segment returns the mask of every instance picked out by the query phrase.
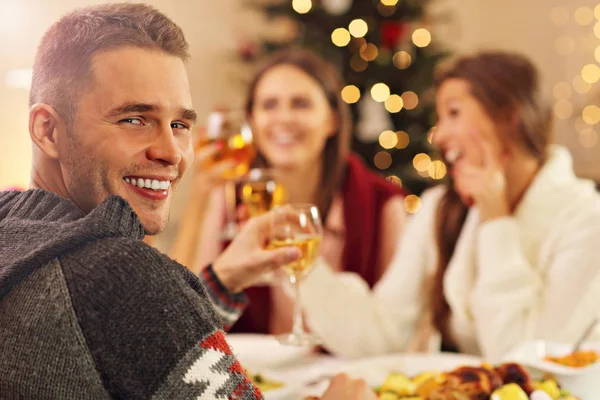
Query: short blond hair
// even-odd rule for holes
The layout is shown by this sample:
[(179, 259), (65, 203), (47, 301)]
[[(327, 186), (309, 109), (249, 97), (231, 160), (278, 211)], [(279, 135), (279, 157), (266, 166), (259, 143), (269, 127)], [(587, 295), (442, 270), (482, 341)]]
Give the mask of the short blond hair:
[(76, 10), (66, 15), (50, 27), (41, 40), (35, 58), (29, 104), (43, 103), (53, 106), (59, 114), (69, 122), (73, 121), (76, 111), (76, 104), (83, 89), (90, 86), (93, 81), (91, 70), (91, 62), (94, 55), (100, 52), (125, 46), (131, 46), (148, 49), (155, 49), (180, 58), (185, 62), (189, 57), (189, 47), (180, 27), (163, 14), (153, 7), (145, 4), (118, 3), (92, 6)]

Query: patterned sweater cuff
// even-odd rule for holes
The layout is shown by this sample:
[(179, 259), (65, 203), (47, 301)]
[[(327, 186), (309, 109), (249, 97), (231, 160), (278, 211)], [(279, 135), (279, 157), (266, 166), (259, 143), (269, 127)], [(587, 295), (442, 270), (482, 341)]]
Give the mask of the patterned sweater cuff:
[(228, 330), (238, 319), (241, 315), (248, 303), (247, 297), (243, 292), (236, 294), (231, 294), (218, 278), (213, 269), (212, 265), (209, 265), (203, 269), (200, 275), (200, 279), (206, 288), (215, 307), (217, 312), (222, 319), (224, 324), (224, 330)]

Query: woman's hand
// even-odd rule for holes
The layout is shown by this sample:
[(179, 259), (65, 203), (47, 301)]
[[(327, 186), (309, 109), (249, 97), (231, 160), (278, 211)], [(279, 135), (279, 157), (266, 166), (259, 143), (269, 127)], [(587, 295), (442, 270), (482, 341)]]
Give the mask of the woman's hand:
[(209, 143), (201, 146), (196, 146), (195, 158), (192, 170), (193, 182), (192, 190), (197, 192), (208, 193), (225, 182), (224, 175), (227, 170), (236, 167), (232, 161), (224, 161), (218, 162), (207, 168), (208, 160), (224, 148), (222, 143)]
[(474, 132), (472, 136), (474, 142), (481, 152), (482, 156), (482, 161), (478, 166), (471, 163), (464, 163), (457, 172), (458, 176), (456, 180), (459, 191), (470, 198), (479, 208), (481, 222), (483, 222), (502, 217), (507, 216), (511, 214), (507, 193), (507, 186), (505, 172), (504, 168), (506, 161), (505, 155), (499, 150), (493, 146), (491, 139), (479, 132)]

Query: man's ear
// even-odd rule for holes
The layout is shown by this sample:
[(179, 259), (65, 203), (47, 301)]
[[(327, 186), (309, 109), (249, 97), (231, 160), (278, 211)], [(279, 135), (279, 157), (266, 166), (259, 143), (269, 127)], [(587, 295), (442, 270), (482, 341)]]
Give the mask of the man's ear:
[(58, 133), (59, 129), (64, 129), (64, 124), (62, 119), (53, 107), (46, 104), (36, 104), (30, 108), (29, 117), (29, 131), (31, 139), (39, 149), (49, 157), (53, 159), (57, 159), (59, 155), (58, 140)]

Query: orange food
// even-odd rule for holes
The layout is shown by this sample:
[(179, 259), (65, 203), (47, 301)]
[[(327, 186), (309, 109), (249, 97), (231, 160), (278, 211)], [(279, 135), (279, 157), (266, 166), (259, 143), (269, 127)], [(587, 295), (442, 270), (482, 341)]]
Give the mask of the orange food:
[(545, 359), (552, 362), (571, 367), (577, 368), (581, 368), (589, 365), (594, 363), (600, 359), (600, 355), (594, 351), (577, 351), (567, 355), (558, 357), (547, 356)]

